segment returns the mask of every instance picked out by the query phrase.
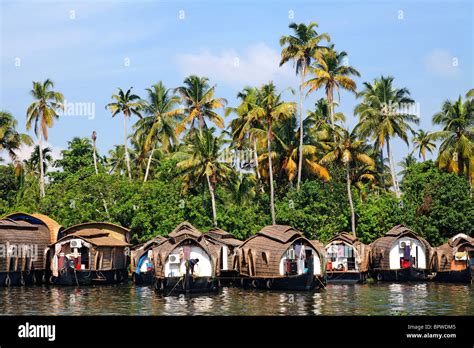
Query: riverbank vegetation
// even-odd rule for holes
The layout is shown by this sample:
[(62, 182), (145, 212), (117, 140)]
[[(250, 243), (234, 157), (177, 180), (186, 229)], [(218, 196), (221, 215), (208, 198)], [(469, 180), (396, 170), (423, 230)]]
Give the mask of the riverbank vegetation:
[[(474, 169), (474, 90), (455, 100), (440, 101), (440, 110), (431, 118), (440, 131), (430, 132), (417, 128), (418, 116), (411, 112), (413, 100), (408, 88), (398, 86), (394, 78), (387, 75), (365, 83), (359, 89), (353, 78), (360, 75), (356, 68), (347, 64), (347, 53), (336, 49), (328, 34), (319, 34), (315, 23), (290, 25), (291, 32), (280, 40), (282, 47), (281, 65), (293, 62), (300, 80), (298, 104), (294, 102), (291, 94), (270, 82), (261, 86), (247, 86), (237, 93), (238, 105), (230, 105), (206, 77), (189, 76), (177, 88), (167, 88), (160, 80), (141, 94), (131, 88), (121, 89), (112, 94), (110, 103), (104, 102), (112, 117), (123, 116), (124, 136), (107, 154), (100, 151), (100, 135), (91, 129), (91, 138), (72, 137), (59, 160), (52, 160), (51, 149), (43, 147), (43, 141), (48, 139), (48, 129), (58, 123), (64, 95), (56, 90), (53, 81), (34, 82), (31, 94), (35, 101), (25, 110), (28, 129), (33, 129), (38, 139), (30, 158), (21, 162), (17, 157), (21, 146), (33, 144), (33, 139), (19, 130), (16, 119), (23, 116), (0, 111), (0, 149), (4, 162), (0, 167), (0, 215), (14, 211), (41, 212), (56, 219), (65, 226), (88, 221), (108, 221), (132, 228), (134, 242), (145, 240), (156, 234), (165, 234), (184, 219), (201, 229), (217, 226), (243, 239), (270, 223), (289, 224), (324, 242), (342, 230), (352, 231), (363, 243), (370, 243), (396, 224), (405, 224), (433, 244), (439, 244), (458, 232), (473, 235), (474, 211), (472, 188)], [(356, 93), (359, 101), (352, 116), (338, 112), (341, 89)], [(394, 137), (407, 143), (407, 153), (400, 165), (404, 169), (397, 173), (392, 146)], [(314, 107), (304, 111), (303, 100), (320, 91), (324, 97), (315, 100)], [(357, 119), (357, 125), (349, 130), (344, 124), (349, 116)], [(128, 134), (127, 122), (133, 122), (132, 133)], [(428, 153), (435, 154), (435, 160), (425, 160)]]

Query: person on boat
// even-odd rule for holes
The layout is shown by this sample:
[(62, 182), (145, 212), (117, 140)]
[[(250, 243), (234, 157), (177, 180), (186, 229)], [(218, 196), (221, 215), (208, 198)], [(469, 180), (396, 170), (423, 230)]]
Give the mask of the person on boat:
[(194, 267), (199, 261), (199, 259), (197, 258), (195, 259), (190, 259), (189, 262), (189, 266), (191, 275), (194, 275)]

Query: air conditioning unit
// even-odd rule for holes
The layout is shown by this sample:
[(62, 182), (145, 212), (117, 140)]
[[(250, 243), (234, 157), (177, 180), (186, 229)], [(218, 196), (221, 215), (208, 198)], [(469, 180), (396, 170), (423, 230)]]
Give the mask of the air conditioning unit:
[(174, 255), (169, 255), (169, 263), (172, 264), (179, 264), (180, 262), (179, 255), (176, 255), (172, 254)]
[(295, 255), (295, 251), (294, 249), (290, 249), (289, 251), (288, 249), (288, 259), (290, 259), (291, 260), (296, 258)]
[(82, 240), (80, 239), (72, 239), (70, 242), (70, 247), (73, 248), (81, 248), (82, 246)]

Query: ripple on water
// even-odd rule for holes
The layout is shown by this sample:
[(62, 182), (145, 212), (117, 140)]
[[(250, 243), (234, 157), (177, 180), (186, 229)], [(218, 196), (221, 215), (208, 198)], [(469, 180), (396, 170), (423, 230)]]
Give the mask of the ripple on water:
[(164, 296), (156, 294), (152, 287), (129, 284), (105, 286), (95, 286), (78, 288), (72, 287), (54, 287), (48, 286), (0, 288), (0, 314), (5, 315), (474, 315), (474, 287), (466, 284), (422, 283), (371, 283), (360, 285), (328, 285), (326, 289), (319, 292), (272, 292), (231, 288), (223, 288), (218, 293), (201, 295), (183, 296)]

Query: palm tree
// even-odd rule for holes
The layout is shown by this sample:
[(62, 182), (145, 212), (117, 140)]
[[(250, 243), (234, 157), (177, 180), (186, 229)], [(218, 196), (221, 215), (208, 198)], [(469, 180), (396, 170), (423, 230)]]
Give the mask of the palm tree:
[[(297, 169), (297, 164), (299, 153), (298, 149), (299, 147), (299, 130), (295, 127), (297, 121), (295, 117), (282, 120), (275, 124), (273, 134), (275, 140), (275, 149), (271, 157), (275, 159), (275, 166), (276, 172), (282, 176), (282, 179), (287, 181), (291, 184), (295, 177)], [(331, 180), (328, 170), (319, 164), (319, 156), (323, 147), (321, 142), (314, 145), (310, 144), (303, 144), (303, 164), (302, 171), (310, 176), (315, 176), (327, 181)], [(268, 152), (264, 152), (261, 156), (262, 161), (268, 158)]]
[(466, 98), (471, 99), (469, 98), (474, 98), (474, 88), (472, 89), (470, 89), (466, 94)]
[(436, 145), (432, 140), (431, 134), (428, 132), (423, 131), (425, 130), (420, 129), (420, 130), (416, 132), (414, 138), (413, 136), (412, 141), (415, 145), (413, 151), (419, 150), (418, 151), (418, 157), (422, 157), (424, 162), (426, 159), (426, 152), (432, 153), (436, 148)]
[(339, 101), (340, 99), (340, 89), (342, 89), (355, 93), (357, 86), (354, 80), (352, 80), (350, 76), (360, 76), (360, 73), (352, 66), (345, 65), (347, 54), (345, 51), (338, 52), (334, 49), (334, 45), (332, 45), (327, 49), (315, 57), (315, 62), (310, 68), (310, 72), (317, 76), (304, 82), (304, 86), (309, 86), (308, 94), (320, 89), (321, 87), (325, 87), (326, 96), (329, 107), (332, 128), (334, 129), (335, 120), (334, 113), (334, 91), (337, 91)]
[(95, 173), (98, 174), (97, 158), (96, 151), (97, 153), (96, 144), (97, 135), (96, 131), (93, 131), (91, 137), (93, 145), (93, 159), (94, 163)]
[(322, 164), (334, 162), (339, 162), (346, 168), (346, 179), (348, 199), (349, 201), (351, 213), (351, 226), (353, 235), (356, 236), (356, 230), (354, 206), (352, 201), (351, 184), (351, 170), (359, 164), (364, 164), (368, 166), (373, 167), (375, 164), (374, 160), (365, 153), (367, 147), (364, 141), (358, 139), (357, 131), (353, 130), (352, 133), (345, 129), (343, 129), (336, 134), (336, 142), (332, 143), (332, 148), (320, 161)]
[(229, 165), (219, 160), (221, 149), (223, 142), (223, 133), (218, 137), (214, 137), (213, 133), (213, 129), (204, 129), (202, 133), (198, 133), (189, 139), (189, 142), (181, 152), (174, 155), (182, 160), (177, 164), (178, 172), (184, 180), (185, 185), (184, 188), (185, 190), (196, 182), (201, 183), (206, 182), (210, 193), (213, 219), (214, 226), (217, 226), (217, 218), (215, 198), (215, 189), (218, 181), (225, 182), (227, 177), (231, 171)]
[(410, 153), (405, 157), (403, 158), (401, 162), (398, 163), (398, 164), (402, 169), (403, 170), (399, 172), (400, 175), (405, 176), (408, 172), (411, 167), (417, 163), (417, 161), (415, 157), (414, 157), (412, 153)]
[(401, 112), (403, 107), (407, 105), (411, 105), (413, 101), (409, 96), (409, 91), (405, 88), (398, 89), (393, 87), (393, 77), (390, 76), (386, 77), (382, 76), (378, 79), (375, 79), (373, 83), (364, 82), (365, 89), (357, 95), (363, 98), (362, 102), (356, 106), (355, 112), (359, 117), (359, 124), (355, 127), (362, 137), (370, 137), (375, 142), (375, 146), (380, 149), (380, 154), (383, 164), (383, 146), (386, 145), (392, 179), (392, 183), (397, 199), (401, 195), (395, 171), (395, 166), (389, 140), (397, 136), (405, 142), (408, 146), (409, 142), (407, 132), (415, 133), (409, 123), (419, 124), (419, 120), (415, 115)]
[(33, 141), (29, 135), (20, 133), (16, 130), (17, 126), (17, 121), (11, 113), (4, 111), (0, 111), (0, 151), (5, 150), (14, 162), (17, 158), (17, 152), (22, 145), (32, 145)]
[(324, 40), (330, 41), (329, 35), (325, 33), (319, 35), (315, 29), (319, 25), (315, 22), (310, 22), (309, 25), (292, 23), (288, 27), (293, 30), (293, 35), (283, 36), (280, 39), (280, 45), (282, 46), (280, 66), (291, 60), (296, 68), (296, 75), (300, 74), (301, 82), (299, 88), (300, 95), (299, 106), (299, 128), (300, 132), (299, 139), (299, 154), (297, 188), (299, 190), (301, 181), (303, 142), (303, 100), (304, 80), (309, 66), (313, 58), (319, 55), (320, 51), (326, 47), (318, 45)]
[(124, 151), (128, 175), (128, 176), (131, 181), (131, 176), (130, 161), (128, 149), (127, 144), (127, 117), (129, 117), (133, 114), (141, 118), (140, 111), (142, 107), (142, 103), (140, 103), (140, 97), (137, 95), (131, 93), (132, 87), (130, 87), (125, 94), (122, 89), (118, 88), (118, 93), (111, 96), (116, 101), (106, 105), (106, 109), (107, 109), (112, 113), (112, 117), (116, 116), (117, 114), (122, 113), (124, 117)]
[(251, 116), (251, 111), (256, 102), (258, 94), (258, 89), (254, 87), (245, 87), (242, 91), (238, 93), (237, 98), (241, 100), (239, 106), (235, 108), (230, 107), (226, 109), (226, 117), (231, 113), (234, 113), (238, 116), (230, 122), (231, 134), (235, 147), (242, 148), (244, 143), (248, 140), (252, 149), (254, 160), (254, 168), (257, 179), (260, 179), (258, 152), (257, 145), (259, 141), (259, 134), (257, 130), (262, 129), (261, 121)]
[[(308, 111), (307, 116), (303, 123), (305, 137), (304, 139), (305, 143), (311, 143), (316, 142), (321, 139), (329, 138), (329, 135), (333, 133), (331, 125), (331, 121), (330, 110), (327, 100), (325, 98), (321, 98), (315, 103), (315, 107), (314, 111)], [(344, 113), (338, 112), (333, 115), (334, 120), (344, 122), (346, 121)]]
[(109, 155), (107, 159), (107, 163), (109, 168), (109, 174), (113, 173), (117, 173), (120, 174), (125, 173), (127, 169), (127, 165), (125, 159), (125, 149), (123, 145), (114, 145), (113, 149), (109, 150)]
[(235, 173), (237, 172), (232, 171), (229, 179), (227, 185), (230, 194), (236, 204), (240, 206), (244, 205), (246, 202), (250, 202), (255, 195), (255, 176), (252, 174)]
[(227, 102), (227, 100), (223, 98), (214, 98), (216, 86), (210, 87), (208, 78), (191, 75), (184, 80), (184, 85), (176, 88), (174, 92), (178, 92), (184, 105), (184, 114), (186, 115), (183, 120), (179, 123), (176, 129), (176, 134), (178, 135), (185, 129), (188, 124), (190, 125), (190, 132), (195, 128), (196, 121), (201, 134), (203, 129), (208, 127), (207, 126), (205, 119), (208, 119), (220, 128), (224, 128), (224, 121), (214, 110), (223, 107)]
[(474, 155), (474, 133), (473, 129), (474, 123), (474, 100), (469, 100), (463, 103), (461, 96), (454, 102), (448, 100), (444, 102), (440, 111), (433, 116), (433, 123), (443, 127), (443, 130), (431, 133), (431, 139), (436, 140), (440, 139), (443, 140), (439, 148), (438, 164), (440, 168), (446, 168), (461, 175), (465, 174), (469, 178), (471, 174), (472, 168), (470, 168), (472, 159)]
[(42, 172), (41, 171), (40, 167), (42, 162), (43, 168), (43, 173), (46, 173), (49, 165), (53, 164), (52, 148), (48, 147), (42, 149), (42, 154), (40, 154), (40, 146), (36, 145), (29, 159), (29, 163), (31, 168), (35, 168), (35, 171), (37, 174)]
[[(33, 87), (30, 93), (36, 101), (29, 106), (27, 110), (27, 114), (26, 129), (29, 130), (34, 122), (34, 132), (39, 138), (39, 149), (40, 162), (43, 163), (42, 153), (43, 155), (42, 147), (43, 138), (46, 142), (48, 139), (48, 128), (52, 128), (54, 119), (60, 118), (56, 112), (63, 108), (63, 94), (62, 94), (51, 89), (54, 88), (54, 82), (47, 78), (43, 83), (33, 81)], [(43, 165), (40, 165), (40, 196), (45, 197), (45, 187)]]
[[(284, 119), (292, 117), (296, 110), (296, 104), (292, 102), (284, 102), (281, 97), (281, 93), (277, 93), (275, 85), (271, 82), (268, 84), (264, 85), (258, 90), (257, 97), (249, 113), (249, 119), (258, 121), (262, 124), (265, 130), (255, 130), (259, 132), (266, 132), (267, 148), (267, 153), (272, 154), (271, 143), (273, 139), (273, 128), (274, 124)], [(276, 224), (274, 202), (274, 190), (273, 175), (272, 156), (268, 156), (268, 161), (270, 189), (270, 206), (271, 210), (272, 224)]]
[(166, 153), (170, 151), (172, 145), (176, 144), (177, 140), (175, 133), (176, 122), (182, 114), (183, 110), (175, 107), (180, 103), (179, 97), (173, 95), (171, 90), (166, 88), (161, 81), (151, 87), (146, 89), (148, 96), (148, 100), (145, 104), (144, 109), (146, 116), (139, 120), (134, 126), (137, 136), (145, 138), (144, 147), (145, 152), (149, 152), (145, 175), (143, 181), (146, 182), (149, 175), (150, 167), (154, 152), (157, 144), (160, 144), (162, 149)]

